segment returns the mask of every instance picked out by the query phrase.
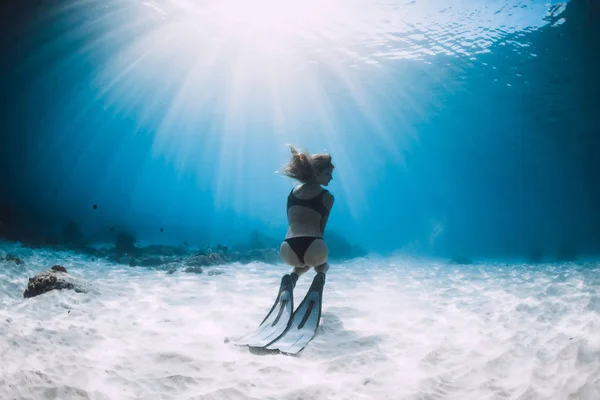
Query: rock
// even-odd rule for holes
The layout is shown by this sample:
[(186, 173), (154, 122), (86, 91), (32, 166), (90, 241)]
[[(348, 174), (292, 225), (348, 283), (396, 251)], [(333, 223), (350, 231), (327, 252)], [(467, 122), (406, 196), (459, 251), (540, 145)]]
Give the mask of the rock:
[(218, 270), (210, 270), (208, 273), (209, 276), (212, 276), (224, 274), (224, 271)]
[[(80, 293), (85, 293), (88, 291), (82, 282), (68, 274), (63, 266), (54, 266), (51, 270), (43, 272), (29, 279), (28, 286), (23, 294), (24, 298), (29, 298), (34, 297), (52, 290), (70, 289)], [(58, 270), (54, 268), (59, 267)]]
[(188, 273), (192, 273), (201, 274), (203, 273), (203, 269), (201, 267), (197, 266), (191, 266), (193, 267), (188, 267), (184, 269), (184, 272)]
[(66, 268), (60, 265), (56, 265), (52, 267), (51, 270), (59, 272), (67, 273), (67, 272)]

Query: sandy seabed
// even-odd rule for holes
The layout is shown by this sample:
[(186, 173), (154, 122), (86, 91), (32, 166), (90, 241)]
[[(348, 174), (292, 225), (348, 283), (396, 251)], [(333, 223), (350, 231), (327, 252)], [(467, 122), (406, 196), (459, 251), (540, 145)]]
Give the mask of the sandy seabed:
[[(554, 399), (600, 400), (600, 263), (525, 265), (487, 264), (452, 266), (438, 261), (406, 258), (364, 259), (332, 265), (325, 287), (322, 319), (317, 335), (298, 356), (255, 352), (233, 343), (258, 325), (275, 298), (281, 276), (289, 270), (285, 265), (235, 264), (212, 268), (219, 275), (178, 273), (112, 264), (68, 253), (26, 249), (12, 244), (0, 244), (0, 253), (16, 254), (26, 262), (22, 265), (0, 261), (0, 399), (215, 399), (232, 400), (259, 399), (409, 399), (413, 400)], [(21, 297), (28, 278), (56, 264), (64, 265), (70, 273), (93, 283), (93, 292), (54, 291), (28, 300)], [(312, 271), (301, 278), (295, 290), (295, 303), (299, 304), (314, 275)]]

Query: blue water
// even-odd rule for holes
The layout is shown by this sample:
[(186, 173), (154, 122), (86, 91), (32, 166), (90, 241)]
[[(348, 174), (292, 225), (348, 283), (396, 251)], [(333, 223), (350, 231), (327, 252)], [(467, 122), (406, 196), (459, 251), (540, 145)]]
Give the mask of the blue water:
[(206, 245), (243, 243), (254, 228), (279, 240), (286, 228), (284, 200), (293, 183), (274, 172), (289, 159), (288, 142), (313, 152), (330, 151), (337, 168), (330, 188), (337, 200), (328, 228), (372, 251), (385, 254), (405, 247), (440, 256), (525, 257), (538, 250), (551, 259), (565, 246), (581, 254), (596, 255), (600, 244), (596, 158), (598, 117), (598, 28), (593, 8), (585, 2), (431, 2), (310, 2), (289, 7), (262, 0), (254, 6), (225, 2), (79, 2), (33, 13), (8, 47), (3, 85), (4, 123), (3, 192), (7, 202), (23, 210), (19, 228), (27, 235), (55, 236), (70, 219), (93, 240), (110, 240), (109, 227), (131, 230), (140, 240), (164, 243)]
[[(600, 248), (599, 132), (600, 122), (600, 8), (595, 1), (351, 1), (136, 1), (98, 0), (41, 4), (33, 0), (6, 10), (0, 67), (0, 289), (0, 398), (196, 399), (600, 399), (600, 289), (598, 259)], [(276, 172), (289, 158), (288, 143), (313, 152), (331, 152), (336, 169), (329, 189), (336, 198), (325, 236), (333, 255), (326, 285), (322, 324), (316, 337), (298, 357), (256, 355), (231, 344), (262, 320), (286, 267), (280, 263), (232, 263), (205, 268), (202, 274), (186, 273), (182, 260), (169, 265), (175, 269), (130, 267), (125, 259), (90, 255), (89, 246), (111, 246), (122, 231), (132, 235), (139, 246), (153, 244), (182, 246), (192, 253), (220, 243), (236, 250), (277, 247), (286, 232), (285, 199), (294, 183)], [(21, 298), (28, 278), (59, 263), (94, 288), (91, 292), (55, 291), (30, 299)], [(311, 281), (305, 277), (298, 283), (297, 302)], [(458, 255), (474, 263), (460, 266), (447, 262)], [(22, 265), (4, 258), (8, 253), (20, 257)]]

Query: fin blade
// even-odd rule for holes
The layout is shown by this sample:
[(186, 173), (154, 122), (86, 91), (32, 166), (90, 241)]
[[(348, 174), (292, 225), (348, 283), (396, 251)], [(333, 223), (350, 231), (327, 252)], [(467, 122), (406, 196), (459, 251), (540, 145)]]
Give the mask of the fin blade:
[(276, 340), (265, 348), (272, 350), (278, 350), (283, 353), (288, 354), (296, 354), (304, 348), (313, 338), (320, 323), (324, 276), (318, 274), (314, 279), (308, 292), (294, 313), (291, 322), (285, 332)]
[(274, 341), (285, 332), (288, 327), (293, 315), (293, 285), (290, 275), (285, 275), (282, 279), (279, 292), (275, 301), (269, 312), (257, 329), (244, 337), (237, 343), (240, 345), (246, 345), (250, 347), (265, 347)]

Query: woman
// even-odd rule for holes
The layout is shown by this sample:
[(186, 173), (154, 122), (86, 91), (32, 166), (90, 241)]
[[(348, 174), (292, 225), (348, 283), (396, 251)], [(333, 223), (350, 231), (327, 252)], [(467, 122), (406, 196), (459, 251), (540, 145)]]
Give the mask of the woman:
[[(284, 262), (294, 267), (293, 272), (282, 277), (278, 295), (272, 307), (257, 329), (240, 340), (238, 344), (278, 351), (288, 354), (297, 354), (315, 335), (321, 316), (321, 307), (322, 293), (325, 282), (325, 275), (329, 267), (327, 262), (328, 249), (323, 239), (324, 230), (334, 201), (333, 196), (320, 186), (327, 186), (331, 180), (334, 167), (331, 162), (331, 156), (327, 154), (308, 155), (291, 147), (292, 158), (282, 173), (302, 183), (290, 191), (287, 201), (287, 215), (289, 227), (285, 239), (280, 247), (280, 256)], [(300, 275), (307, 271), (310, 267), (314, 267), (317, 273), (303, 300), (294, 311), (293, 302), (293, 290)]]
[(292, 156), (290, 162), (286, 165), (283, 173), (287, 176), (300, 182), (289, 194), (287, 200), (287, 217), (289, 227), (285, 238), (280, 247), (280, 257), (285, 263), (294, 267), (291, 277), (294, 285), (299, 277), (311, 267), (315, 268), (316, 272), (325, 275), (329, 267), (327, 262), (328, 256), (328, 248), (323, 239), (326, 224), (335, 198), (320, 186), (327, 186), (332, 179), (333, 166), (330, 154), (318, 154), (312, 155), (300, 152), (290, 145)]

